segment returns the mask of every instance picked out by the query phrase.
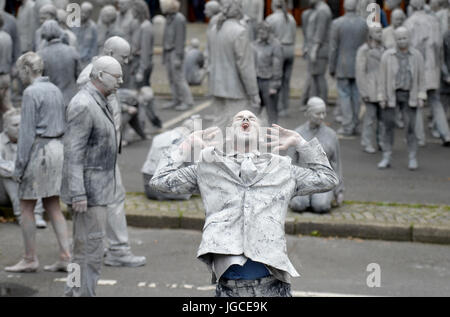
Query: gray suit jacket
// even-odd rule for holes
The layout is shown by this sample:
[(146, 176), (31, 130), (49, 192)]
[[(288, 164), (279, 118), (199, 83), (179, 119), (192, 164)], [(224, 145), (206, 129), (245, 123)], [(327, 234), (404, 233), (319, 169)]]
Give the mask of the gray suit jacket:
[(253, 52), (248, 35), (248, 31), (245, 26), (235, 19), (229, 19), (224, 22), (220, 30), (217, 30), (217, 25), (214, 25), (208, 34), (210, 65), (209, 87), (211, 96), (234, 99), (244, 99), (258, 94), (255, 65)]
[(355, 78), (355, 72), (356, 56), (358, 48), (365, 43), (368, 33), (368, 28), (365, 20), (354, 13), (348, 13), (343, 16), (333, 21), (331, 28), (329, 55), (329, 70), (330, 74), (335, 74), (337, 78), (347, 78), (351, 79)]
[(61, 192), (61, 198), (68, 206), (77, 201), (87, 200), (89, 206), (103, 206), (113, 203), (116, 189), (115, 170), (118, 148), (116, 137), (116, 133), (112, 111), (104, 96), (89, 81), (78, 93), (69, 104), (67, 111), (67, 128), (64, 138), (64, 154), (63, 177)]

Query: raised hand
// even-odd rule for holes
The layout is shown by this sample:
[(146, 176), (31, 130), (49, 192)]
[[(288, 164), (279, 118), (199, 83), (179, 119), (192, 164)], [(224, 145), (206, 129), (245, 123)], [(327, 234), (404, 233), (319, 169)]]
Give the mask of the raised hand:
[(271, 140), (267, 145), (272, 148), (272, 152), (278, 152), (281, 150), (286, 150), (290, 147), (294, 146), (299, 147), (306, 143), (305, 139), (298, 133), (295, 131), (283, 128), (280, 126), (272, 123), (272, 128), (267, 129), (268, 133), (266, 134), (266, 138)]

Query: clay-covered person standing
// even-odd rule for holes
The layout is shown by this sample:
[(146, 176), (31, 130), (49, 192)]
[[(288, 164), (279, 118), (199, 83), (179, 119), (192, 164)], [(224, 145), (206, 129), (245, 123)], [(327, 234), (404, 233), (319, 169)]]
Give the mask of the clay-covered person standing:
[(398, 8), (391, 12), (391, 25), (383, 29), (383, 43), (386, 48), (395, 48), (396, 45), (394, 32), (398, 27), (402, 26), (406, 18), (406, 16), (402, 9)]
[(382, 117), (384, 128), (384, 139), (382, 143), (382, 149), (383, 153), (382, 160), (378, 163), (378, 168), (383, 169), (390, 167), (392, 156), (392, 149), (394, 141), (395, 119), (395, 108), (397, 107), (402, 111), (405, 122), (405, 128), (409, 159), (407, 167), (411, 170), (416, 170), (418, 166), (417, 156), (418, 142), (415, 130), (418, 108), (423, 107), (427, 97), (425, 79), (426, 78), (423, 58), (420, 52), (411, 46), (410, 33), (405, 27), (400, 27), (395, 30), (396, 44), (396, 48), (387, 50), (382, 56), (380, 68), (380, 79), (378, 97), (382, 111)]
[(12, 15), (4, 11), (6, 3), (6, 0), (0, 0), (0, 14), (3, 18), (4, 24), (2, 28), (4, 31), (10, 35), (13, 45), (13, 50), (12, 48), (13, 54), (12, 61), (14, 64), (20, 55), (21, 51), (21, 41), (19, 35), (17, 23), (16, 18)]
[(186, 29), (186, 18), (179, 12), (180, 4), (178, 0), (160, 0), (161, 10), (166, 16), (166, 25), (164, 30), (163, 43), (163, 62), (167, 71), (167, 75), (171, 89), (172, 97), (172, 101), (169, 107), (174, 107), (175, 110), (180, 111), (184, 111), (190, 109), (194, 103), (193, 97), (184, 75), (183, 68), (185, 53)]
[(58, 242), (60, 251), (59, 260), (52, 265), (44, 267), (45, 270), (54, 271), (66, 271), (70, 258), (69, 244), (67, 223), (61, 211), (59, 198), (63, 171), (63, 144), (62, 139), (66, 130), (65, 112), (66, 108), (62, 94), (58, 87), (51, 83), (48, 77), (42, 77), (44, 64), (41, 58), (35, 52), (28, 52), (20, 57), (17, 62), (19, 76), (23, 84), (27, 86), (23, 93), (17, 157), (15, 162), (14, 177), (19, 184), (19, 193), (21, 212), (21, 225), (25, 246), (25, 255), (21, 261), (12, 267), (5, 268), (6, 271), (15, 272), (33, 272), (38, 269), (39, 263), (36, 252), (36, 228), (35, 219), (33, 214), (37, 200), (41, 199), (52, 223)]
[(278, 111), (277, 107), (283, 72), (283, 57), (282, 48), (277, 39), (273, 35), (272, 27), (265, 21), (257, 24), (257, 40), (253, 43), (253, 47), (255, 54), (256, 69), (259, 92), (261, 99), (261, 105), (266, 109), (269, 125), (276, 124), (278, 123)]
[(96, 23), (91, 19), (92, 11), (94, 6), (89, 2), (86, 1), (81, 4), (81, 14), (80, 27), (75, 27), (71, 29), (75, 34), (77, 38), (78, 45), (78, 49), (80, 56), (81, 68), (83, 68), (92, 61), (92, 58), (97, 55), (98, 46), (97, 41), (98, 36)]
[(328, 85), (325, 76), (328, 64), (329, 44), (329, 36), (332, 18), (332, 14), (330, 9), (326, 3), (322, 0), (309, 0), (312, 8), (307, 18), (308, 19), (306, 33), (308, 69), (309, 76), (311, 76), (310, 93), (311, 96), (317, 96), (326, 102), (328, 98)]
[(441, 82), (440, 95), (444, 109), (446, 113), (450, 106), (450, 28), (444, 33), (443, 40), (443, 61), (441, 77)]
[(118, 146), (112, 108), (107, 100), (108, 96), (116, 91), (122, 83), (122, 72), (120, 64), (113, 57), (104, 56), (94, 60), (89, 82), (73, 98), (67, 108), (67, 130), (64, 140), (64, 159), (63, 180), (61, 190), (63, 201), (68, 205), (73, 217), (73, 254), (72, 263), (78, 264), (80, 268), (80, 285), (71, 286), (67, 285), (65, 291), (65, 296), (95, 296), (95, 291), (101, 268), (104, 254), (103, 243), (107, 218), (107, 205), (114, 202), (116, 187), (116, 165), (118, 150)]
[[(333, 204), (338, 205), (342, 204), (343, 200), (344, 189), (342, 169), (342, 161), (340, 155), (340, 147), (339, 140), (335, 131), (326, 125), (324, 121), (326, 116), (326, 105), (324, 101), (317, 97), (313, 97), (308, 100), (306, 107), (306, 114), (308, 121), (294, 130), (308, 141), (317, 138), (325, 152), (331, 166), (338, 176), (339, 184), (333, 190), (321, 193), (316, 193), (311, 195), (301, 196), (299, 195), (292, 198), (289, 205), (292, 210), (296, 212), (302, 212), (309, 208), (316, 213), (325, 213), (330, 211)], [(293, 164), (300, 166), (304, 166), (305, 162), (296, 150), (292, 148), (287, 153), (292, 159)]]
[(361, 145), (366, 153), (373, 154), (381, 143), (382, 139), (381, 109), (378, 103), (378, 86), (380, 83), (379, 73), (381, 58), (385, 50), (382, 41), (382, 30), (381, 23), (368, 29), (369, 31), (368, 41), (358, 49), (356, 60), (356, 80), (361, 99), (365, 103), (366, 109), (364, 116), (361, 137)]
[[(11, 78), (10, 74), (13, 66), (13, 43), (11, 38), (9, 34), (1, 29), (4, 24), (4, 20), (2, 15), (0, 15), (0, 116), (7, 112), (12, 107), (10, 90)], [(0, 122), (0, 130), (4, 129), (3, 128), (3, 124), (1, 119)]]
[(292, 75), (295, 57), (296, 28), (297, 26), (294, 18), (287, 10), (286, 0), (274, 0), (272, 3), (272, 7), (273, 13), (268, 16), (266, 20), (273, 28), (275, 36), (281, 44), (283, 49), (283, 74), (282, 83), (278, 105), (279, 115), (284, 117), (288, 113), (290, 93), (290, 82)]
[[(259, 120), (252, 112), (243, 110), (233, 116), (227, 137), (226, 152), (221, 151), (222, 145), (215, 146), (212, 142), (220, 141), (216, 134), (220, 134), (220, 129), (212, 128), (195, 132), (167, 157), (163, 157), (150, 184), (153, 189), (168, 193), (187, 194), (200, 193), (206, 212), (205, 224), (202, 235), (202, 240), (197, 253), (197, 258), (206, 263), (213, 273), (213, 280), (217, 279), (216, 297), (259, 296), (290, 297), (290, 278), (300, 276), (288, 258), (284, 228), (287, 209), (290, 199), (296, 195), (305, 195), (332, 190), (338, 183), (338, 179), (317, 139), (307, 142), (296, 132), (276, 126), (270, 130), (270, 145), (275, 152), (293, 147), (304, 160), (307, 167), (299, 167), (292, 164), (289, 157), (281, 156), (264, 151), (260, 138), (268, 138), (261, 132)], [(184, 162), (191, 162), (192, 152), (197, 159), (192, 166), (183, 167)]]
[(342, 125), (338, 132), (339, 134), (348, 135), (352, 135), (358, 132), (360, 105), (359, 93), (355, 76), (356, 54), (359, 47), (364, 44), (367, 38), (368, 30), (367, 24), (365, 20), (357, 14), (357, 0), (345, 0), (344, 5), (346, 11), (345, 15), (333, 21), (331, 29), (329, 55), (329, 74), (337, 79), (338, 101), (342, 111)]
[[(444, 146), (450, 146), (450, 132), (439, 94), (442, 57), (441, 58), (442, 42), (442, 36), (437, 18), (425, 12), (424, 7), (425, 3), (424, 0), (411, 0), (410, 6), (415, 10), (412, 15), (404, 22), (404, 26), (408, 29), (410, 33), (411, 45), (421, 53), (424, 60), (425, 72), (425, 88), (427, 92), (427, 103), (431, 108), (433, 118), (433, 122)], [(425, 133), (423, 123), (423, 113), (422, 109), (418, 109), (418, 114), (416, 132), (422, 146), (425, 141)]]
[(154, 42), (153, 27), (150, 18), (149, 10), (147, 4), (142, 0), (134, 0), (132, 12), (133, 12), (135, 18), (139, 21), (140, 25), (139, 29), (133, 40), (132, 48), (134, 56), (133, 61), (132, 73), (134, 85), (131, 86), (134, 88), (140, 88), (144, 86), (151, 86), (151, 80), (150, 82), (153, 66), (153, 58)]
[(104, 44), (106, 40), (114, 36), (125, 37), (125, 32), (118, 27), (116, 22), (117, 18), (117, 13), (115, 7), (111, 5), (106, 5), (100, 10), (98, 24), (97, 22), (98, 32), (98, 50), (100, 53), (103, 49)]
[(35, 4), (34, 0), (23, 0), (18, 12), (17, 19), (17, 27), (21, 45), (21, 52), (25, 53), (32, 50), (33, 46), (34, 37), (34, 33), (36, 28), (35, 21), (34, 8)]
[[(142, 256), (135, 256), (131, 251), (129, 241), (125, 211), (125, 189), (122, 183), (120, 170), (118, 164), (116, 164), (115, 179), (115, 189), (113, 201), (107, 205), (107, 221), (106, 234), (108, 241), (108, 247), (105, 259), (105, 264), (112, 266), (122, 266), (135, 267), (145, 265), (147, 259)], [(107, 101), (111, 108), (113, 115), (114, 123), (116, 131), (116, 141), (119, 146), (122, 139), (121, 134), (123, 125), (126, 124), (123, 114), (129, 118), (137, 116), (137, 108), (120, 103), (116, 90), (106, 97)], [(115, 36), (108, 39), (104, 45), (102, 56), (109, 56), (115, 59), (121, 65), (128, 63), (128, 59), (131, 52), (131, 48), (127, 41), (120, 37)], [(90, 83), (94, 63), (99, 58), (94, 58), (94, 62), (86, 66), (80, 75), (77, 82), (80, 87)]]
[(217, 22), (208, 33), (209, 59), (209, 93), (213, 98), (213, 103), (216, 108), (215, 120), (213, 124), (221, 129), (225, 129), (228, 122), (228, 118), (236, 113), (245, 109), (251, 104), (253, 108), (259, 108), (260, 104), (260, 100), (253, 52), (246, 27), (241, 21), (242, 17), (242, 5), (241, 1), (235, 0), (222, 0), (222, 12)]
[(53, 20), (49, 20), (42, 25), (41, 30), (42, 38), (48, 42), (47, 46), (40, 50), (38, 52), (44, 63), (44, 75), (49, 77), (50, 81), (59, 87), (63, 94), (66, 105), (70, 102), (71, 98), (75, 95), (78, 90), (76, 81), (81, 71), (80, 57), (76, 49), (63, 43), (61, 39), (62, 31), (57, 22)]
[(52, 4), (46, 4), (41, 7), (39, 11), (39, 28), (35, 31), (34, 35), (33, 46), (33, 51), (37, 52), (39, 50), (43, 48), (47, 45), (47, 41), (46, 40), (42, 38), (42, 26), (45, 22), (49, 20), (53, 20), (56, 21), (57, 19), (57, 11), (56, 7)]

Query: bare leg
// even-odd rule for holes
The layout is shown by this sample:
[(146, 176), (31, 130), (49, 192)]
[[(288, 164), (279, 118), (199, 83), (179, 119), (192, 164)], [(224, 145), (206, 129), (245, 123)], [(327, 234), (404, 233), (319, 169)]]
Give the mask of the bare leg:
[(67, 263), (70, 259), (70, 251), (67, 224), (63, 214), (62, 214), (59, 202), (59, 196), (54, 196), (52, 197), (44, 198), (42, 199), (45, 209), (48, 213), (51, 222), (59, 245), (60, 251), (60, 260)]
[(21, 215), (21, 227), (24, 241), (25, 251), (25, 256), (15, 265), (5, 268), (5, 271), (12, 272), (34, 272), (38, 270), (39, 264), (36, 254), (36, 244), (35, 240), (36, 232), (36, 226), (35, 222), (34, 211), (36, 200), (20, 200)]
[(21, 220), (21, 225), (25, 248), (25, 258), (28, 262), (37, 259), (36, 252), (36, 227), (34, 214), (34, 210), (37, 200), (20, 200), (20, 205), (22, 213)]

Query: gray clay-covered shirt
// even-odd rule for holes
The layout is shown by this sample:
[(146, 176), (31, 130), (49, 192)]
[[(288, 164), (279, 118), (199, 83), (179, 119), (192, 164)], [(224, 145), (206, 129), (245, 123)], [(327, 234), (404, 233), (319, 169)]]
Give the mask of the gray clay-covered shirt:
[(65, 114), (66, 108), (61, 91), (55, 85), (50, 82), (48, 77), (39, 77), (28, 87), (24, 90), (22, 101), (21, 118), (19, 130), (18, 147), (18, 151), (15, 168), (16, 168), (15, 174), (21, 178), (26, 168), (31, 154), (32, 147), (36, 137), (49, 138), (56, 138), (64, 136), (66, 125)]
[(169, 157), (164, 157), (150, 183), (151, 187), (162, 192), (182, 194), (200, 193), (205, 207), (206, 215), (201, 244), (197, 253), (198, 258), (203, 261), (213, 270), (215, 255), (243, 256), (257, 262), (264, 263), (269, 270), (282, 273), (274, 276), (286, 276), (282, 280), (289, 282), (288, 276), (299, 276), (289, 259), (287, 253), (284, 224), (289, 202), (294, 195), (305, 195), (332, 190), (339, 183), (336, 174), (330, 166), (327, 157), (318, 141), (314, 139), (303, 146), (298, 150), (306, 163), (305, 167), (298, 167), (292, 164), (290, 158), (268, 153), (256, 153), (248, 158), (252, 160), (253, 166), (245, 179), (240, 177), (241, 166), (249, 163), (247, 159), (240, 156), (226, 155), (210, 146), (201, 151), (199, 163), (182, 168), (183, 160), (177, 148)]
[(13, 44), (11, 38), (8, 33), (5, 32), (0, 29), (0, 75), (5, 74), (9, 74), (11, 70), (13, 62)]

